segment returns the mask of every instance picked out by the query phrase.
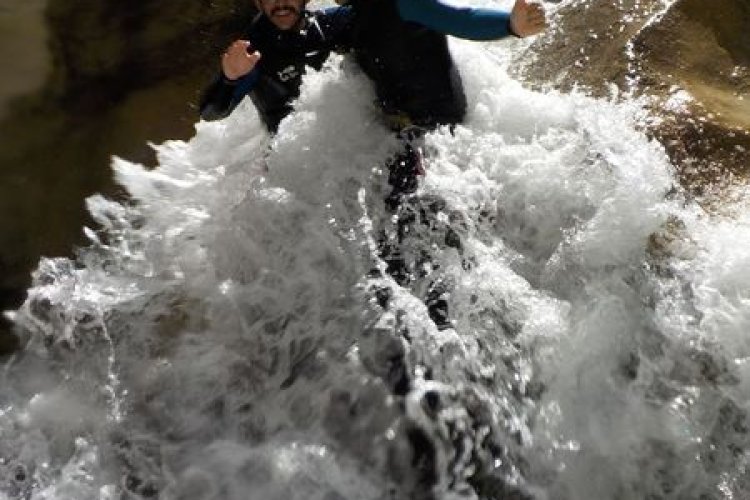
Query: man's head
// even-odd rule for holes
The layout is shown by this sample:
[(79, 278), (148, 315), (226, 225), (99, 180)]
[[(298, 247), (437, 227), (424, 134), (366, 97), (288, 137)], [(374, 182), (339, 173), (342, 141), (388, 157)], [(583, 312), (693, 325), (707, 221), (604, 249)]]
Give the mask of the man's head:
[(302, 11), (309, 0), (255, 0), (258, 9), (280, 30), (289, 30), (298, 26), (302, 18)]

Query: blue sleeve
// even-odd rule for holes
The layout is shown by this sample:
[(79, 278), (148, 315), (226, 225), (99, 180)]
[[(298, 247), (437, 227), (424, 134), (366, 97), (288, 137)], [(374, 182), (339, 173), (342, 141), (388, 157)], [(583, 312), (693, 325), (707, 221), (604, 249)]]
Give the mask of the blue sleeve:
[(256, 66), (251, 72), (244, 76), (239, 79), (235, 88), (234, 94), (234, 98), (239, 102), (244, 96), (250, 93), (257, 83), (259, 79), (260, 75), (260, 69)]
[(218, 75), (214, 81), (202, 95), (200, 105), (200, 117), (208, 121), (221, 119), (229, 115), (237, 106), (248, 93), (252, 91), (258, 80), (260, 75), (259, 69), (256, 68), (248, 74), (235, 81), (230, 81), (225, 78), (223, 74)]
[(441, 0), (397, 0), (399, 14), (403, 20), (417, 23), (434, 30), (460, 38), (475, 40), (493, 40), (512, 35), (510, 28), (510, 13), (494, 9), (482, 8), (461, 7), (448, 4)]

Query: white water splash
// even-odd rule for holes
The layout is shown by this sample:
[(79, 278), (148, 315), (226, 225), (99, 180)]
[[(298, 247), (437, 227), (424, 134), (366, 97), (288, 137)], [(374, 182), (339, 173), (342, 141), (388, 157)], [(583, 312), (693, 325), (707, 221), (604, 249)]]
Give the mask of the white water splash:
[[(406, 290), (387, 277), (366, 278), (378, 262), (373, 243), (392, 215), (385, 210), (383, 164), (398, 146), (372, 110), (370, 85), (339, 59), (308, 78), (297, 110), (270, 141), (248, 102), (220, 123), (199, 123), (193, 140), (158, 145), (159, 167), (153, 171), (116, 159), (115, 174), (133, 198), (124, 205), (94, 196), (88, 206), (101, 228), (89, 232), (92, 243), (76, 264), (61, 259), (42, 262), (25, 306), (15, 316), (29, 344), (6, 369), (0, 396), (0, 464), (6, 472), (0, 490), (9, 498), (77, 500), (93, 498), (260, 499), (500, 498), (510, 492), (549, 499), (656, 498), (737, 498), (747, 482), (748, 323), (750, 307), (746, 290), (750, 228), (744, 215), (716, 222), (672, 193), (673, 179), (663, 150), (636, 130), (637, 107), (570, 95), (531, 92), (507, 76), (495, 57), (473, 43), (454, 44), (472, 108), (467, 123), (454, 131), (440, 130), (427, 136), (428, 169), (419, 198), (439, 206), (411, 243), (432, 253), (427, 266), (450, 286), (448, 299), (454, 328), (439, 331), (429, 319), (422, 282)], [(392, 308), (382, 312), (372, 297), (373, 286), (393, 288)], [(409, 374), (405, 397), (392, 389), (396, 368)], [(448, 229), (460, 235), (460, 247), (445, 244)]]

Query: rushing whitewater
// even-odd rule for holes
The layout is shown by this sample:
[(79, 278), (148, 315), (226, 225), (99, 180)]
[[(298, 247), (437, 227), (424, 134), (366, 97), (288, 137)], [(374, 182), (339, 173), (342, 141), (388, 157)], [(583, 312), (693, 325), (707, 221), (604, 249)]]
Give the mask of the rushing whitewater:
[[(122, 204), (96, 196), (87, 203), (99, 227), (86, 230), (91, 242), (76, 261), (43, 259), (25, 304), (13, 316), (27, 346), (4, 367), (0, 401), (0, 498), (73, 500), (131, 498), (253, 500), (505, 499), (747, 499), (749, 483), (750, 301), (750, 212), (738, 204), (728, 216), (709, 216), (681, 193), (662, 148), (639, 132), (640, 106), (572, 95), (530, 92), (505, 73), (509, 42), (490, 46), (459, 42), (453, 45), (467, 88), (471, 115), (464, 126), (427, 135), (427, 172), (412, 207), (421, 215), (403, 252), (427, 255), (425, 273), (446, 282), (453, 329), (437, 331), (425, 306), (426, 281), (404, 289), (388, 277), (377, 254), (377, 236), (392, 220), (382, 201), (387, 188), (382, 166), (398, 145), (377, 119), (368, 82), (339, 57), (307, 79), (297, 109), (269, 139), (249, 103), (220, 123), (199, 123), (193, 140), (158, 145), (159, 167), (153, 170), (116, 159), (114, 172), (131, 197)], [(391, 305), (385, 310), (378, 303), (377, 290), (391, 289)], [(449, 234), (458, 235), (461, 245), (447, 244)]]

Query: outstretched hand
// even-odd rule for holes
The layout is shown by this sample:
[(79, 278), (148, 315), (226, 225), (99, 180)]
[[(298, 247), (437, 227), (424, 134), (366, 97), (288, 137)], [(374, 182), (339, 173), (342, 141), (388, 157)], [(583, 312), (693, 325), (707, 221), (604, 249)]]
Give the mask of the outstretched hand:
[(252, 50), (250, 42), (246, 40), (237, 40), (230, 45), (222, 57), (222, 70), (225, 76), (230, 80), (235, 80), (251, 72), (262, 56), (257, 50)]
[(513, 8), (511, 12), (510, 24), (512, 32), (519, 37), (525, 37), (537, 34), (544, 30), (546, 26), (546, 20), (544, 8), (540, 3), (530, 3), (526, 0), (516, 0)]

